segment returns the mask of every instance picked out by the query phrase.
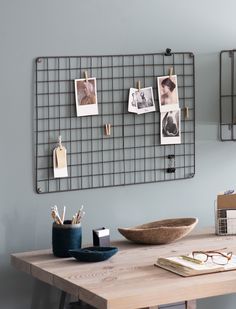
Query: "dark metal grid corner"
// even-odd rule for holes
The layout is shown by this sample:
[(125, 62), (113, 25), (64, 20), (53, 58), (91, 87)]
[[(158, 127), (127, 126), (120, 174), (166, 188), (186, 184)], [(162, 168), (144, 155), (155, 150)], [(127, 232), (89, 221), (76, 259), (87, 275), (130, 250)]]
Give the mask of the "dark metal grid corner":
[[(59, 192), (86, 189), (127, 185), (184, 179), (193, 177), (195, 173), (195, 86), (194, 55), (190, 52), (184, 52), (172, 53), (169, 49), (164, 53), (122, 55), (88, 56), (40, 57), (36, 59), (36, 191), (40, 193)], [(174, 69), (174, 74), (178, 75), (178, 88), (181, 113), (181, 145), (160, 145), (160, 115), (159, 110), (156, 78), (167, 74), (171, 65)], [(74, 86), (74, 79), (83, 78), (84, 71), (88, 72), (89, 77), (96, 77), (99, 115), (76, 117)], [(157, 112), (140, 115), (128, 113), (128, 95), (130, 87), (136, 87), (137, 80), (141, 80), (141, 87), (152, 86)], [(52, 151), (56, 147), (59, 134), (62, 136), (62, 142), (67, 149), (68, 173), (70, 177), (59, 179), (53, 179)], [(110, 137), (104, 136), (103, 131), (105, 123), (112, 123), (112, 133)], [(174, 173), (167, 173), (170, 161), (169, 156), (174, 156)], [(184, 118), (184, 107), (189, 108), (189, 119)]]
[(236, 87), (235, 83), (236, 79), (236, 67), (235, 58), (236, 48), (231, 50), (222, 50), (220, 53), (220, 113), (220, 141), (236, 141)]

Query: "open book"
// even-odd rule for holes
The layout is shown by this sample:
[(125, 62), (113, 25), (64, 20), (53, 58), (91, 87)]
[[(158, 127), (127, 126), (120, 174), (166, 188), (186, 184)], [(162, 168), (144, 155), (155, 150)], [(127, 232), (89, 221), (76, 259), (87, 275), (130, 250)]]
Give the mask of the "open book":
[(213, 263), (211, 259), (208, 259), (208, 261), (204, 263), (200, 264), (182, 258), (182, 256), (170, 257), (159, 257), (156, 262), (155, 265), (185, 277), (211, 273), (226, 271), (232, 270), (236, 270), (236, 255), (233, 255), (231, 259), (228, 264), (224, 265), (220, 265)]

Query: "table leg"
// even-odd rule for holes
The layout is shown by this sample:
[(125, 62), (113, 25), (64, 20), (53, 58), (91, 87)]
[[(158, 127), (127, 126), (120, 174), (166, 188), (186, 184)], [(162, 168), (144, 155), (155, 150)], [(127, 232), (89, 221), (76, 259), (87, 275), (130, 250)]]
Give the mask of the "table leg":
[(65, 302), (67, 293), (63, 291), (61, 291), (60, 301), (59, 305), (59, 309), (64, 309), (65, 305)]
[(197, 304), (196, 300), (192, 300), (190, 301), (186, 301), (186, 309), (197, 309)]

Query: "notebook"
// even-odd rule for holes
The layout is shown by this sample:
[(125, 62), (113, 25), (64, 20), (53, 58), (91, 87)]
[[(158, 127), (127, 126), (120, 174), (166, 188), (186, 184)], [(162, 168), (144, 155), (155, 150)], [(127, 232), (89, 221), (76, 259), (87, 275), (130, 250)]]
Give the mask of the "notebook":
[(233, 255), (231, 260), (230, 260), (228, 264), (224, 265), (220, 265), (213, 263), (211, 259), (209, 257), (208, 261), (202, 264), (198, 264), (184, 259), (180, 256), (170, 257), (159, 257), (154, 265), (172, 272), (185, 277), (219, 272), (234, 270), (236, 270), (236, 255)]

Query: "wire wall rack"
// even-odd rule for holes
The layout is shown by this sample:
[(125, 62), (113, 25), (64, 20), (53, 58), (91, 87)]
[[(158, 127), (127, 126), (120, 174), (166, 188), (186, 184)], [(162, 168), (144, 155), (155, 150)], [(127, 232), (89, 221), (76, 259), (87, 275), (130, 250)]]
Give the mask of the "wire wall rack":
[[(192, 178), (195, 173), (195, 88), (194, 55), (190, 52), (182, 52), (172, 53), (169, 48), (163, 53), (123, 55), (44, 57), (36, 58), (36, 123), (35, 138), (36, 192), (41, 193), (47, 193), (147, 183)], [(178, 78), (178, 84), (179, 102), (181, 110), (181, 144), (171, 145), (160, 145), (160, 115), (159, 110), (156, 77), (167, 75), (171, 65)], [(77, 117), (76, 112), (74, 82), (75, 79), (83, 78), (84, 71), (88, 72), (89, 77), (96, 77), (97, 83), (97, 94), (99, 114), (89, 116)], [(154, 98), (157, 111), (150, 113), (139, 115), (128, 112), (128, 100), (129, 88), (134, 87), (139, 79), (143, 87), (153, 87)], [(52, 154), (57, 142), (59, 134), (67, 150), (68, 177), (57, 179), (53, 178), (53, 163)], [(104, 126), (108, 122), (111, 126), (111, 136), (104, 136)], [(187, 120), (184, 116), (184, 107), (188, 107), (189, 114)]]
[(235, 59), (236, 55), (236, 48), (231, 50), (222, 50), (220, 53), (220, 137), (221, 141), (236, 141), (236, 63)]

